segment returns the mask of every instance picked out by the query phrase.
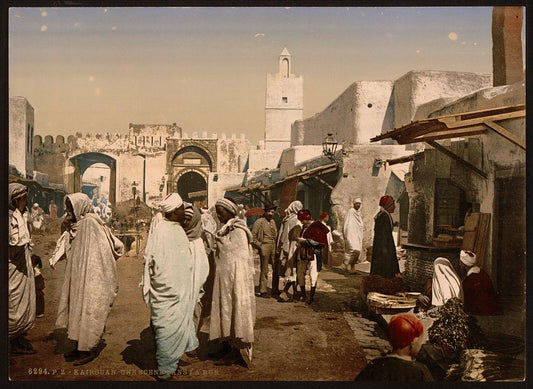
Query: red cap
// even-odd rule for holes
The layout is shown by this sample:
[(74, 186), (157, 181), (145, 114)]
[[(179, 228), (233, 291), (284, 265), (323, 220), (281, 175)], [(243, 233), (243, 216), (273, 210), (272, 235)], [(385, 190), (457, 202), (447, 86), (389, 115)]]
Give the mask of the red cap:
[(303, 209), (298, 211), (297, 216), (298, 220), (303, 221), (307, 220), (311, 220), (311, 215), (310, 211), (306, 209)]
[(423, 331), (423, 326), (415, 316), (408, 314), (401, 314), (392, 318), (388, 325), (389, 341), (393, 348), (396, 349), (402, 348), (412, 343), (414, 339), (422, 335)]
[(386, 195), (385, 195), (381, 197), (379, 202), (379, 206), (384, 206), (387, 202), (389, 200), (390, 196)]
[(324, 212), (320, 214), (320, 219), (323, 219), (328, 216), (328, 213), (326, 212)]

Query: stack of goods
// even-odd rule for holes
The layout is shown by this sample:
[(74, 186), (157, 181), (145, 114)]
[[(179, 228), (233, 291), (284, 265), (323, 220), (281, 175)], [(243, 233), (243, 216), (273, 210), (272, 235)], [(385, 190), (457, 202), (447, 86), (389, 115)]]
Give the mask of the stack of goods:
[(402, 311), (406, 311), (411, 309), (416, 306), (416, 296), (404, 295), (401, 296), (397, 295), (388, 295), (375, 292), (370, 292), (367, 296), (367, 303), (369, 307), (372, 311), (378, 312), (383, 309), (389, 309)]
[(437, 247), (461, 247), (464, 238), (460, 235), (461, 229), (452, 228), (452, 226), (448, 225), (438, 225), (437, 228), (439, 230), (444, 231), (444, 233), (438, 233), (437, 237), (433, 238), (433, 245)]
[(445, 380), (450, 381), (522, 381), (525, 377), (524, 361), (515, 358), (509, 355), (478, 349), (464, 349), (461, 354), (461, 359), (460, 363), (451, 365), (447, 373)]
[(471, 316), (464, 312), (463, 304), (461, 300), (457, 298), (451, 298), (443, 306), (439, 307), (438, 312), (439, 317), (428, 330), (429, 341), (433, 344), (435, 349), (439, 351), (445, 359), (450, 359), (456, 357), (463, 349), (479, 347), (483, 341), (483, 335), (475, 317)]
[(394, 295), (398, 293), (407, 292), (407, 287), (401, 277), (395, 277), (391, 279), (383, 277), (379, 275), (374, 274), (366, 277), (362, 280), (360, 288), (360, 292), (365, 296), (372, 292), (377, 292), (383, 294), (390, 295)]

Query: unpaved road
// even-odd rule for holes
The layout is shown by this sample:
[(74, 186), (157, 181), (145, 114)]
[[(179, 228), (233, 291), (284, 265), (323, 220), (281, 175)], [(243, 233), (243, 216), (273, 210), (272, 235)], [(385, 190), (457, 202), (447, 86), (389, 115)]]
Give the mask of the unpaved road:
[[(253, 364), (248, 368), (240, 365), (218, 366), (206, 355), (215, 345), (207, 343), (207, 334), (201, 331), (199, 357), (181, 368), (182, 374), (174, 376), (172, 380), (285, 381), (307, 381), (323, 380), (346, 381), (353, 380), (366, 363), (364, 351), (357, 341), (357, 335), (349, 326), (343, 314), (357, 308), (357, 287), (362, 277), (355, 275), (348, 275), (335, 268), (320, 272), (315, 303), (311, 306), (301, 303), (279, 303), (274, 299), (257, 298), (257, 317), (253, 350)], [(43, 274), (46, 283), (45, 294), (46, 306), (44, 318), (38, 318), (28, 337), (38, 351), (35, 355), (12, 356), (8, 372), (11, 380), (102, 381), (154, 381), (151, 370), (155, 370), (155, 349), (149, 326), (149, 309), (145, 306), (139, 284), (142, 272), (142, 253), (137, 257), (134, 249), (117, 261), (120, 289), (109, 317), (98, 358), (80, 368), (65, 360), (63, 353), (69, 350), (70, 345), (65, 332), (54, 328), (57, 306), (66, 263), (59, 263), (54, 271), (48, 266), (48, 259), (60, 234), (56, 232), (32, 237), (35, 243), (34, 252), (43, 259)], [(258, 263), (256, 263), (256, 285), (258, 278)], [(144, 246), (142, 240), (140, 254)]]

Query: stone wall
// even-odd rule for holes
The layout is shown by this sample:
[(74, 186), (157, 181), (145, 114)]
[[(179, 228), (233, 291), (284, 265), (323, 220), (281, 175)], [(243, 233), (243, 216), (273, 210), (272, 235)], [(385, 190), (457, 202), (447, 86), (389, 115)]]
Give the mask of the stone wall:
[(225, 196), (226, 190), (240, 186), (244, 183), (245, 173), (223, 173), (219, 172), (217, 173), (213, 172), (209, 173), (208, 180), (208, 206), (210, 209), (215, 206), (216, 201)]
[[(352, 205), (352, 201), (359, 196), (362, 201), (361, 211), (363, 215), (364, 229), (363, 245), (365, 249), (372, 245), (374, 221), (374, 217), (379, 210), (379, 200), (385, 193), (392, 170), (390, 168), (386, 170), (382, 167), (377, 175), (373, 175), (374, 159), (390, 159), (412, 154), (404, 146), (394, 145), (352, 145), (346, 148), (346, 154), (343, 159), (343, 175), (331, 193), (332, 215), (337, 220), (336, 227), (341, 233), (346, 213)], [(398, 211), (394, 211), (393, 218), (398, 220)]]
[(233, 133), (230, 138), (224, 136), (218, 139), (217, 146), (217, 155), (219, 156), (216, 171), (221, 172), (241, 173), (244, 166), (240, 166), (239, 160), (246, 159), (250, 150), (252, 149), (252, 144), (243, 133), (238, 137)]
[(183, 131), (175, 122), (171, 125), (155, 124), (137, 124), (129, 123), (129, 132), (128, 136), (130, 147), (135, 148), (143, 152), (154, 152), (164, 150), (168, 138), (178, 137), (182, 137)]
[[(281, 62), (282, 56), (280, 56), (279, 72), (276, 74), (268, 74), (266, 84), (265, 119), (265, 149), (280, 149), (283, 144), (287, 145), (291, 138), (290, 131), (292, 122), (303, 119), (303, 77), (290, 74), (291, 59), (289, 53), (285, 51), (283, 58), (287, 60), (289, 65), (289, 69), (283, 69)], [(280, 141), (286, 141), (281, 145), (277, 144)], [(288, 70), (288, 75), (283, 72)]]
[(45, 136), (44, 143), (40, 135), (34, 135), (34, 148), (33, 152), (34, 170), (45, 173), (49, 176), (49, 182), (57, 184), (65, 184), (64, 175), (64, 167), (66, 158), (66, 154), (69, 149), (68, 145), (65, 141), (63, 136), (57, 136), (55, 143), (51, 136)]
[(282, 150), (275, 150), (270, 149), (266, 150), (250, 150), (248, 157), (248, 171), (255, 171), (265, 169), (274, 169), (278, 166), (282, 152)]
[[(497, 203), (495, 183), (497, 171), (506, 170), (509, 177), (523, 177), (526, 163), (526, 151), (488, 128), (484, 134), (464, 140), (438, 141), (470, 163), (487, 173), (488, 179), (483, 177), (432, 148), (427, 148), (423, 153), (417, 154), (405, 181), (410, 201), (409, 226), (409, 242), (431, 244), (434, 228), (434, 219), (435, 179), (440, 178), (448, 178), (456, 185), (465, 190), (466, 202), (478, 204), (480, 212), (490, 213), (492, 217), (485, 257), (484, 268), (490, 273), (496, 266), (493, 257), (493, 246), (497, 237), (496, 227), (499, 221), (495, 220)], [(458, 113), (525, 104), (525, 86), (522, 81), (512, 85), (485, 89), (465, 96), (431, 113), (431, 118)], [(503, 127), (525, 143), (525, 117), (497, 122)], [(525, 191), (525, 187), (517, 187), (516, 192)], [(520, 229), (525, 233), (525, 226), (515, 226)]]
[(310, 166), (305, 166), (306, 170), (325, 164), (332, 163), (326, 158), (321, 158), (317, 162), (317, 158), (322, 156), (322, 146), (307, 145), (305, 146), (294, 146), (283, 151), (280, 160), (280, 177), (284, 178), (289, 175), (295, 173), (307, 162), (312, 162)]
[(433, 100), (446, 98), (449, 99), (457, 99), (478, 90), (485, 88), (490, 87), (492, 83), (492, 76), (484, 74), (446, 71), (411, 71), (406, 74), (395, 81), (393, 91), (394, 113), (394, 129), (409, 123), (415, 116), (418, 107)]
[(389, 104), (393, 85), (392, 81), (359, 81), (351, 85), (323, 111), (311, 117), (293, 124), (291, 131), (291, 145), (300, 145), (321, 144), (327, 133), (333, 133), (339, 142), (349, 142), (357, 144), (369, 144), (372, 137), (380, 133), (384, 126), (388, 128), (390, 117), (387, 113), (390, 109)]
[[(395, 81), (361, 81), (355, 82), (351, 85), (323, 111), (309, 118), (294, 122), (291, 127), (291, 145), (298, 145), (321, 144), (328, 133), (333, 133), (340, 143), (369, 144), (371, 138), (381, 133), (406, 124), (413, 120), (420, 106), (432, 102), (432, 106), (426, 106), (426, 113), (439, 108), (449, 102), (473, 92), (491, 85), (492, 77), (488, 75), (461, 72), (429, 71), (411, 71)], [(382, 144), (392, 143), (386, 140)]]
[[(132, 186), (135, 181), (139, 197), (143, 199), (143, 179), (145, 188), (147, 205), (155, 206), (167, 192), (169, 180), (174, 180), (175, 169), (172, 165), (173, 158), (183, 147), (196, 146), (207, 153), (212, 163), (212, 170), (216, 171), (237, 173), (243, 169), (252, 145), (244, 134), (227, 137), (223, 135), (219, 139), (216, 133), (209, 137), (205, 132), (200, 139), (197, 133), (193, 133), (191, 138), (176, 125), (143, 125), (130, 123), (130, 131), (128, 135), (110, 134), (88, 134), (84, 136), (80, 133), (68, 136), (66, 142), (64, 136), (57, 136), (56, 141), (50, 136), (44, 136), (44, 142), (41, 136), (34, 136), (35, 147), (33, 155), (35, 163), (35, 170), (49, 175), (50, 182), (64, 185), (68, 192), (74, 191), (75, 168), (70, 159), (86, 153), (95, 153), (112, 157), (116, 162), (116, 202), (124, 201), (132, 198)], [(163, 182), (163, 191), (158, 190)], [(143, 163), (147, 170), (143, 173)]]
[[(481, 204), (487, 185), (487, 180), (473, 171), (453, 160), (439, 151), (432, 148), (426, 148), (424, 152), (416, 154), (415, 159), (405, 180), (406, 188), (409, 195), (409, 217), (408, 221), (409, 229), (408, 241), (412, 243), (431, 245), (434, 236), (435, 192), (435, 179), (448, 179), (455, 185), (465, 191), (466, 203)], [(448, 148), (457, 155), (482, 170), (488, 170), (483, 164), (483, 147), (479, 138), (471, 138), (466, 142), (462, 140), (454, 141), (441, 141), (440, 143)]]
[(9, 100), (9, 164), (15, 167), (19, 173), (28, 178), (32, 178), (34, 168), (32, 155), (33, 151), (34, 113), (34, 109), (25, 97), (11, 97)]
[(523, 7), (519, 6), (515, 7), (504, 6), (506, 7), (493, 7), (492, 23), (493, 57), (494, 86), (509, 85), (521, 81), (525, 79), (522, 49), (522, 33)]

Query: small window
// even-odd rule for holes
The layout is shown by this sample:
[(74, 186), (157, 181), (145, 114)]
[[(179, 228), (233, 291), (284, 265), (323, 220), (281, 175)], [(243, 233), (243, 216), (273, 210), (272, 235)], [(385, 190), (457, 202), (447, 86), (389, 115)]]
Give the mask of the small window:
[(282, 99), (283, 103), (287, 103), (288, 102), (288, 98), (286, 97), (282, 97)]

